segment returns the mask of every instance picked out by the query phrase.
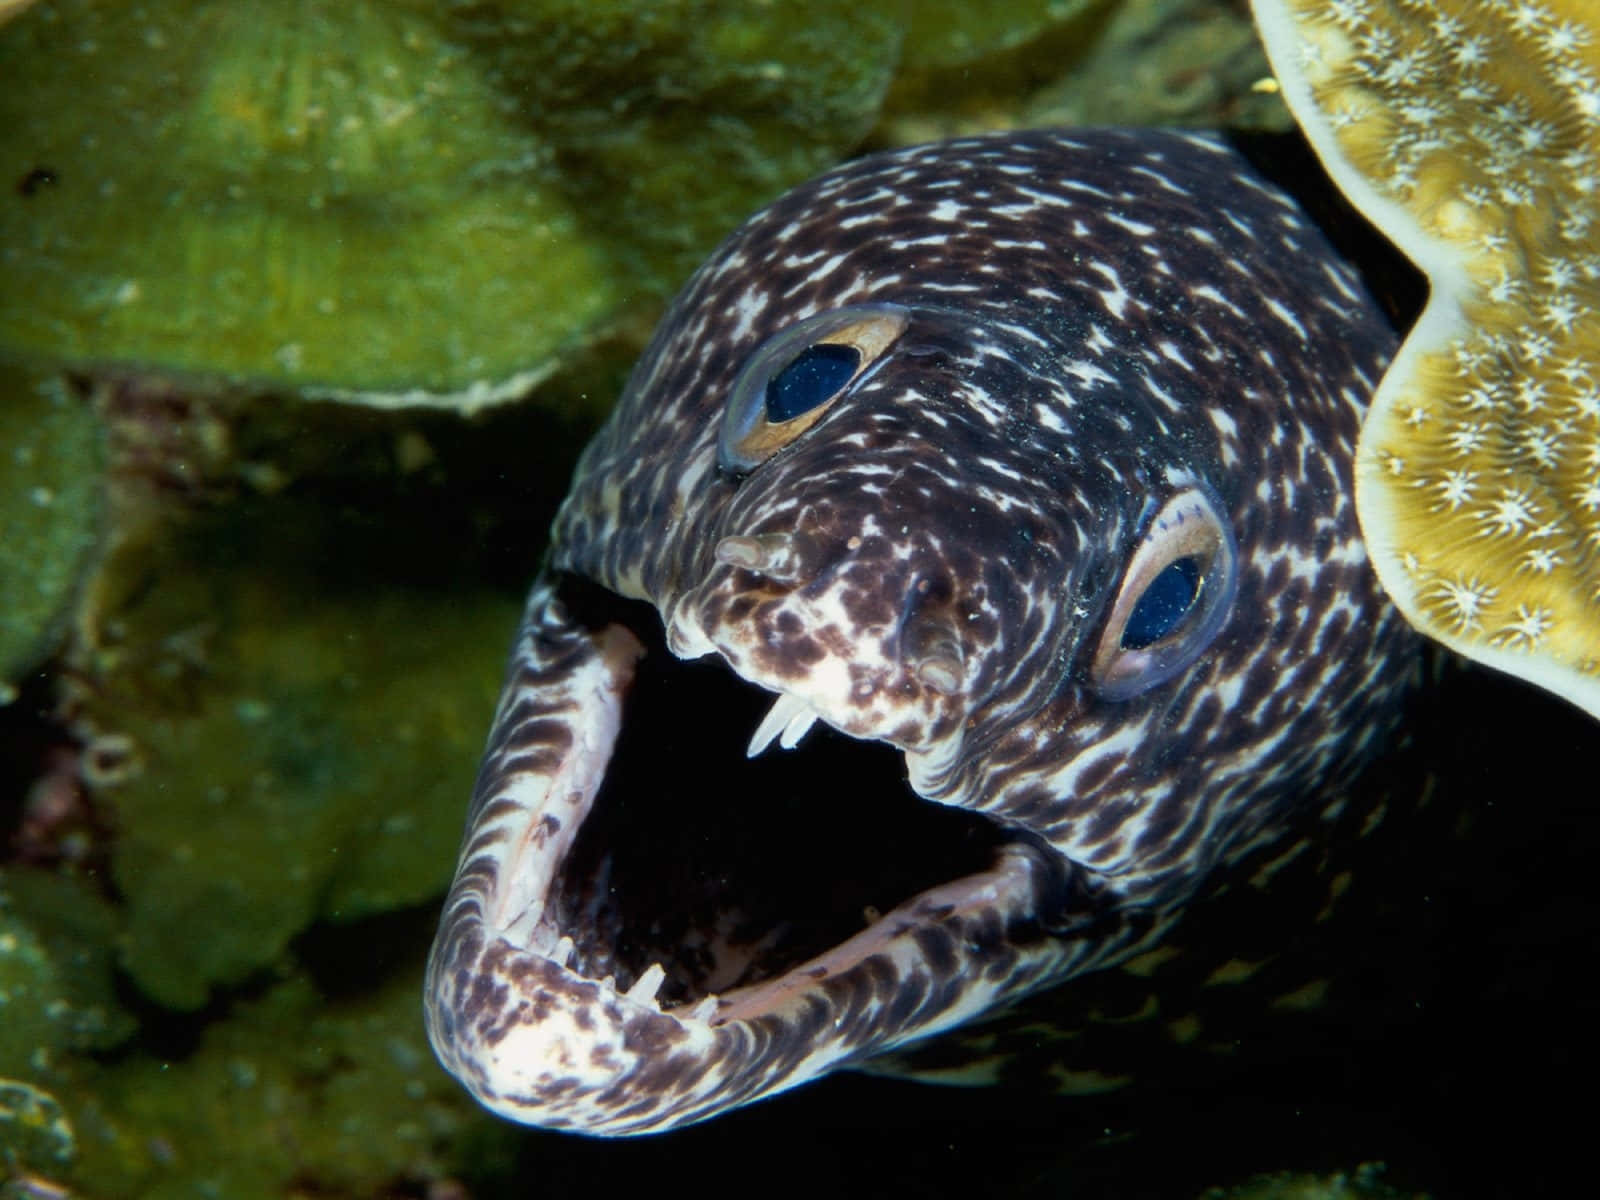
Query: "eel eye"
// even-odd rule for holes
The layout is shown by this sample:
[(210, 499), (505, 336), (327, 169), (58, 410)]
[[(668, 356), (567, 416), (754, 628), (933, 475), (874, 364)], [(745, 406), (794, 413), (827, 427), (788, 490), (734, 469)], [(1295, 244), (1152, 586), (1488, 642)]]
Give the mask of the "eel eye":
[(832, 405), (877, 364), (909, 323), (909, 310), (893, 304), (870, 304), (844, 307), (811, 316), (769, 338), (750, 358), (735, 381), (719, 435), (718, 465), (730, 474), (746, 474), (816, 424)]
[(1237, 590), (1237, 553), (1232, 534), (1208, 490), (1191, 486), (1169, 500), (1154, 514), (1132, 556), (1092, 662), (1091, 675), (1099, 694), (1110, 700), (1126, 699), (1169, 679), (1193, 663), (1213, 641), (1224, 623)]

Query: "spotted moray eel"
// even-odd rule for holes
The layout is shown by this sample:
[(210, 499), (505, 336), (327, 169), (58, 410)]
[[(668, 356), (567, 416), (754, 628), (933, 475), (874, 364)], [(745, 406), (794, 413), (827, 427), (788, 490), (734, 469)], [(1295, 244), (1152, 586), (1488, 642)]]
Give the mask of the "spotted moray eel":
[(1351, 460), (1362, 410), (1395, 342), (1359, 281), (1294, 205), (1217, 138), (1151, 131), (1072, 131), (982, 136), (866, 157), (791, 191), (736, 231), (690, 281), (655, 334), (612, 417), (582, 455), (517, 638), (427, 975), (426, 1020), (439, 1059), (490, 1109), (521, 1122), (600, 1135), (639, 1134), (682, 1126), (947, 1030), (1158, 945), (1206, 880), (1316, 827), (1389, 732), (1415, 661), (1413, 640), (1374, 582), (1351, 506)]

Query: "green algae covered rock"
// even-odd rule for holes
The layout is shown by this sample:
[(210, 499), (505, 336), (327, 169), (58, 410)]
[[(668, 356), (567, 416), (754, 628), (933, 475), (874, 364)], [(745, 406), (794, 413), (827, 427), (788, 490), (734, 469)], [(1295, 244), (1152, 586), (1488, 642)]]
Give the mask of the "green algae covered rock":
[(899, 33), (887, 19), (845, 0), (773, 8), (710, 2), (458, 4), (277, 0), (243, 6), (220, 0), (170, 0), (142, 5), (50, 0), (0, 28), (0, 119), (13, 181), (0, 198), (0, 348), (42, 359), (187, 371), (311, 390), (405, 398), (447, 395), (463, 406), (522, 391), (619, 318), (625, 303), (664, 292), (749, 207), (837, 157), (869, 129), (895, 61)]
[(142, 991), (162, 1005), (186, 1009), (204, 1005), (213, 985), (236, 982), (278, 962), (291, 938), (319, 917), (349, 919), (424, 901), (443, 889), (518, 605), (515, 598), (456, 575), (405, 540), (414, 530), (373, 528), (359, 511), (340, 517), (318, 502), (278, 497), (240, 503), (191, 523), (155, 550), (141, 553), (127, 600), (115, 604), (100, 661), (105, 682), (85, 708), (89, 718), (131, 747), (120, 781), (102, 788), (120, 831), (112, 848), (113, 876), (126, 901), (122, 962)]
[[(10, 1172), (18, 1166), (28, 1169), (60, 1170), (72, 1163), (76, 1153), (75, 1136), (69, 1119), (56, 1095), (21, 1080), (0, 1076), (0, 1149), (5, 1151), (4, 1163), (9, 1181)], [(9, 1189), (0, 1192), (8, 1198), (27, 1194)]]
[(77, 1154), (74, 1127), (61, 1097), (69, 1094), (75, 1072), (72, 1054), (108, 1048), (128, 1037), (134, 1023), (116, 1002), (111, 967), (116, 922), (110, 906), (82, 880), (38, 871), (0, 869), (0, 1148), (11, 1156), (0, 1160), (0, 1166), (24, 1165), (38, 1171), (57, 1171), (69, 1165)]
[(964, 66), (1017, 49), (1030, 41), (1079, 21), (1082, 17), (1109, 6), (1109, 0), (1012, 0), (1008, 3), (974, 4), (967, 0), (906, 0), (902, 5), (906, 27), (902, 75), (913, 75), (922, 71)]
[(26, 372), (0, 361), (0, 703), (6, 702), (15, 681), (50, 650), (66, 619), (99, 535), (102, 515), (102, 444), (95, 416), (59, 379)]
[(1245, 8), (1224, 0), (1059, 0), (994, 6), (942, 4), (912, 6), (905, 61), (888, 97), (873, 143), (901, 144), (996, 128), (1065, 125), (1156, 125), (1287, 130), (1292, 122), (1276, 94), (1255, 87), (1271, 73)]
[(42, 944), (24, 922), (0, 907), (0, 1076), (13, 1076), (36, 1069), (41, 1060), (47, 1063), (53, 1055), (70, 1041), (70, 1032), (58, 1016), (68, 1005), (53, 963)]
[(133, 1023), (116, 998), (113, 968), (118, 923), (114, 908), (87, 880), (40, 870), (0, 868), (0, 1075), (28, 1075), (47, 1081), (64, 1053), (111, 1048), (132, 1033)]
[(439, 10), (441, 26), (456, 44), (469, 47), (501, 94), (510, 98), (542, 132), (566, 195), (583, 215), (587, 236), (602, 240), (611, 266), (631, 287), (659, 296), (677, 285), (743, 216), (792, 184), (835, 162), (870, 131), (899, 59), (902, 31), (892, 8), (832, 0), (803, 4), (753, 4), (739, 0), (545, 0), (541, 3), (486, 5), (465, 0), (439, 5), (419, 0), (418, 10)]
[(12, 168), (33, 185), (8, 188), (0, 205), (0, 262), (10, 283), (0, 301), (0, 335), (10, 350), (77, 363), (109, 362), (353, 390), (462, 392), (537, 370), (589, 329), (616, 301), (598, 250), (540, 164), (546, 157), (537, 134), (506, 111), (468, 57), (423, 19), (378, 3), (155, 3), (137, 6), (62, 0), (36, 5), (0, 31), (0, 113)]
[[(877, 127), (881, 141), (935, 133), (918, 114), (957, 105), (975, 125), (1063, 119), (1076, 101), (1032, 96), (1041, 75), (1088, 77), (1093, 120), (1201, 119), (1225, 100), (1186, 96), (1175, 114), (1163, 72), (1205, 82), (1196, 54), (1229, 55), (1259, 74), (1245, 21), (1201, 0), (1113, 5), (1107, 0), (1023, 0), (1010, 4), (751, 4), (733, 0), (550, 0), (487, 4), (466, 0), (274, 0), (243, 7), (220, 0), (166, 0), (132, 7), (99, 0), (43, 0), (0, 29), (0, 121), (12, 180), (0, 196), (0, 348), (47, 362), (186, 372), (381, 403), (436, 402), (466, 409), (519, 394), (662, 299), (744, 214), (858, 146)], [(1172, 54), (1130, 74), (1125, 49), (1103, 56), (1104, 72), (1078, 70), (1109, 13), (1134, 11), (1136, 48), (1170, 35)]]
[(78, 1160), (68, 1178), (84, 1195), (159, 1200), (206, 1196), (242, 1200), (279, 1200), (288, 1195), (359, 1196), (431, 1194), (428, 1184), (487, 1165), (510, 1134), (471, 1103), (433, 1061), (416, 1013), (421, 961), (413, 960), (357, 999), (337, 1000), (319, 991), (305, 975), (297, 975), (238, 1005), (229, 1020), (211, 1025), (180, 1060), (136, 1051), (65, 1101), (77, 1135)]
[(1084, 125), (1129, 124), (1287, 131), (1294, 125), (1275, 89), (1257, 86), (1271, 78), (1271, 69), (1258, 42), (1247, 8), (1224, 0), (1125, 0), (1106, 12), (1105, 25), (1074, 60), (1071, 70), (1059, 73), (1029, 99), (1024, 117), (1029, 124)]

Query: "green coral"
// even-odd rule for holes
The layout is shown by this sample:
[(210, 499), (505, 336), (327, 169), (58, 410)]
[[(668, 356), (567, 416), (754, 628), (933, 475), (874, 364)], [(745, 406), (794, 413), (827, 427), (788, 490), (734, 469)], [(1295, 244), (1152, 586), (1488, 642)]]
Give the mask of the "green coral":
[[(0, 1164), (8, 1168), (19, 1163), (57, 1169), (70, 1164), (77, 1153), (73, 1129), (58, 1099), (50, 1093), (20, 1080), (0, 1076), (0, 1149), (6, 1152)], [(0, 1189), (0, 1195), (10, 1200), (12, 1191)]]
[(909, 0), (901, 6), (907, 31), (901, 75), (914, 75), (920, 71), (963, 67), (1016, 50), (1041, 36), (1074, 23), (1087, 13), (1107, 7), (1107, 0), (1016, 0), (1002, 4), (974, 4), (967, 0)]
[(109, 1048), (132, 1032), (133, 1023), (116, 998), (113, 974), (114, 947), (118, 926), (115, 910), (86, 879), (38, 870), (0, 869), (0, 973), (8, 973), (9, 982), (0, 985), (0, 1075), (47, 1074), (63, 1053)]
[(35, 1070), (70, 1042), (70, 1033), (60, 1017), (69, 1007), (53, 964), (41, 943), (27, 926), (10, 913), (0, 909), (0, 1075), (9, 1076)]
[(501, 95), (513, 98), (546, 140), (562, 189), (622, 279), (657, 296), (676, 285), (739, 219), (785, 188), (832, 163), (870, 131), (899, 59), (902, 32), (892, 10), (840, 0), (800, 4), (689, 0), (642, 3), (569, 0), (494, 5), (458, 0), (418, 7), (442, 11), (441, 25), (453, 42), (470, 48)]
[(753, 10), (739, 3), (451, 5), (284, 1), (253, 5), (184, 0), (139, 6), (60, 0), (29, 9), (0, 33), (0, 113), (17, 182), (0, 200), (0, 260), (9, 283), (0, 299), (0, 347), (52, 361), (153, 366), (340, 393), (452, 394), (464, 405), (523, 389), (621, 317), (628, 303), (662, 292), (745, 210), (839, 155), (869, 128), (895, 60), (898, 32), (887, 19), (846, 1)]
[(1271, 74), (1245, 8), (1220, 0), (1061, 0), (1051, 3), (969, 7), (963, 16), (960, 4), (916, 5), (906, 61), (887, 99), (874, 142), (903, 143), (992, 128), (1062, 125), (1163, 125), (1287, 130), (1292, 122), (1278, 97), (1255, 87)]
[(1030, 124), (1136, 124), (1288, 130), (1293, 124), (1276, 91), (1256, 86), (1272, 74), (1245, 8), (1217, 0), (1126, 0), (1108, 13), (1103, 30), (1070, 71), (1059, 74), (1030, 98), (1025, 117)]
[(499, 682), (504, 646), (518, 609), (514, 598), (451, 575), (443, 559), (436, 584), (415, 579), (428, 561), (398, 529), (385, 536), (356, 517), (333, 521), (320, 504), (286, 496), (235, 504), (140, 559), (142, 586), (114, 614), (122, 639), (102, 652), (105, 683), (87, 712), (132, 741), (140, 764), (126, 781), (108, 789), (121, 831), (113, 849), (113, 874), (126, 902), (123, 962), (142, 990), (165, 1006), (197, 1008), (217, 983), (238, 981), (278, 960), (292, 937), (318, 917), (349, 919), (421, 901), (439, 892), (448, 880), (462, 809)]
[[(853, 3), (753, 4), (722, 0), (401, 3), (277, 0), (244, 8), (221, 0), (171, 0), (134, 7), (87, 0), (37, 3), (0, 32), (0, 113), (15, 179), (0, 197), (0, 261), (11, 284), (0, 298), (0, 347), (45, 361), (155, 367), (374, 399), (446, 399), (464, 408), (524, 391), (671, 289), (742, 215), (862, 142), (879, 121), (892, 85), (898, 136), (918, 134), (915, 112), (955, 102), (1003, 123), (1018, 91), (1077, 68), (1107, 0), (1033, 0), (1000, 6)], [(1149, 70), (1177, 61), (1197, 88), (1212, 75), (1191, 70), (1197, 50), (1240, 59), (1261, 74), (1244, 20), (1193, 0), (1160, 8), (1161, 31), (1196, 30)], [(1116, 121), (1173, 115), (1161, 76), (1127, 72), (1120, 50), (1086, 89)], [(1179, 116), (1192, 120), (1228, 99), (1187, 99)], [(1036, 104), (1029, 121), (1059, 116)], [(1228, 94), (1249, 85), (1233, 71)]]
[[(114, 921), (109, 906), (80, 880), (37, 872), (0, 870), (0, 1151), (41, 1170), (57, 1170), (71, 1163), (77, 1153), (73, 1125), (56, 1092), (64, 1094), (73, 1053), (112, 1046), (126, 1036), (132, 1025), (115, 1001), (110, 966)], [(0, 1169), (9, 1164), (0, 1156)]]
[(231, 1020), (210, 1026), (192, 1053), (177, 1061), (136, 1051), (75, 1096), (70, 1106), (77, 1132), (79, 1160), (69, 1178), (88, 1195), (156, 1200), (276, 1200), (295, 1194), (367, 1196), (397, 1194), (493, 1161), (511, 1136), (473, 1106), (434, 1062), (416, 1015), (420, 973), (414, 962), (354, 1000), (335, 1000), (320, 992), (306, 975), (296, 975), (237, 1007)]
[(100, 472), (104, 455), (95, 415), (57, 378), (34, 374), (0, 362), (0, 704), (5, 703), (11, 684), (48, 652), (65, 619), (99, 535), (102, 512)]
[(571, 208), (540, 170), (547, 153), (535, 133), (511, 118), (463, 50), (446, 43), (426, 21), (382, 5), (354, 3), (165, 3), (138, 7), (65, 1), (35, 6), (0, 33), (1, 111), (12, 161), (40, 181), (25, 193), (8, 189), (0, 209), (0, 257), (10, 283), (0, 304), (0, 326), (10, 349), (55, 359), (152, 365), (285, 383), (389, 391), (458, 391), (533, 370), (578, 338), (616, 302), (613, 284)]

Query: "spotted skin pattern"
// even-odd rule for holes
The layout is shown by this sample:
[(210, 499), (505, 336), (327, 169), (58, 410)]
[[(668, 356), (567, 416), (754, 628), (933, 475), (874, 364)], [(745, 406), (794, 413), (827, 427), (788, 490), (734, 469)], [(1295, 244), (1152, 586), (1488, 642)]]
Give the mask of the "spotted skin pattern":
[[(528, 608), (471, 806), (465, 845), (430, 963), (426, 1012), (439, 1057), (489, 1107), (521, 1122), (606, 1134), (644, 1133), (686, 1124), (963, 1023), (1038, 990), (1150, 951), (1212, 874), (1315, 828), (1388, 733), (1415, 663), (1414, 642), (1375, 584), (1354, 519), (1350, 470), (1360, 417), (1395, 339), (1351, 272), (1289, 201), (1216, 138), (1144, 130), (1009, 133), (896, 151), (848, 164), (784, 196), (737, 231), (696, 274), (662, 323), (611, 419), (583, 454)], [(567, 880), (560, 871), (605, 772), (642, 642), (622, 624), (581, 610), (573, 579), (652, 606), (676, 657), (712, 657), (839, 731), (899, 748), (911, 786), (926, 801), (982, 814), (1004, 833), (989, 869), (924, 890), (835, 948), (723, 993), (675, 962), (664, 965), (685, 999), (661, 1007), (648, 980), (606, 941), (605, 881)], [(1121, 700), (1100, 695), (1091, 664), (1130, 560), (1164, 502), (1195, 488), (1213, 498), (1238, 545), (1237, 594), (1210, 648), (1174, 677)], [(718, 468), (718, 430), (741, 368), (769, 340), (812, 314), (876, 303), (901, 306), (906, 329), (815, 426), (741, 478)]]

